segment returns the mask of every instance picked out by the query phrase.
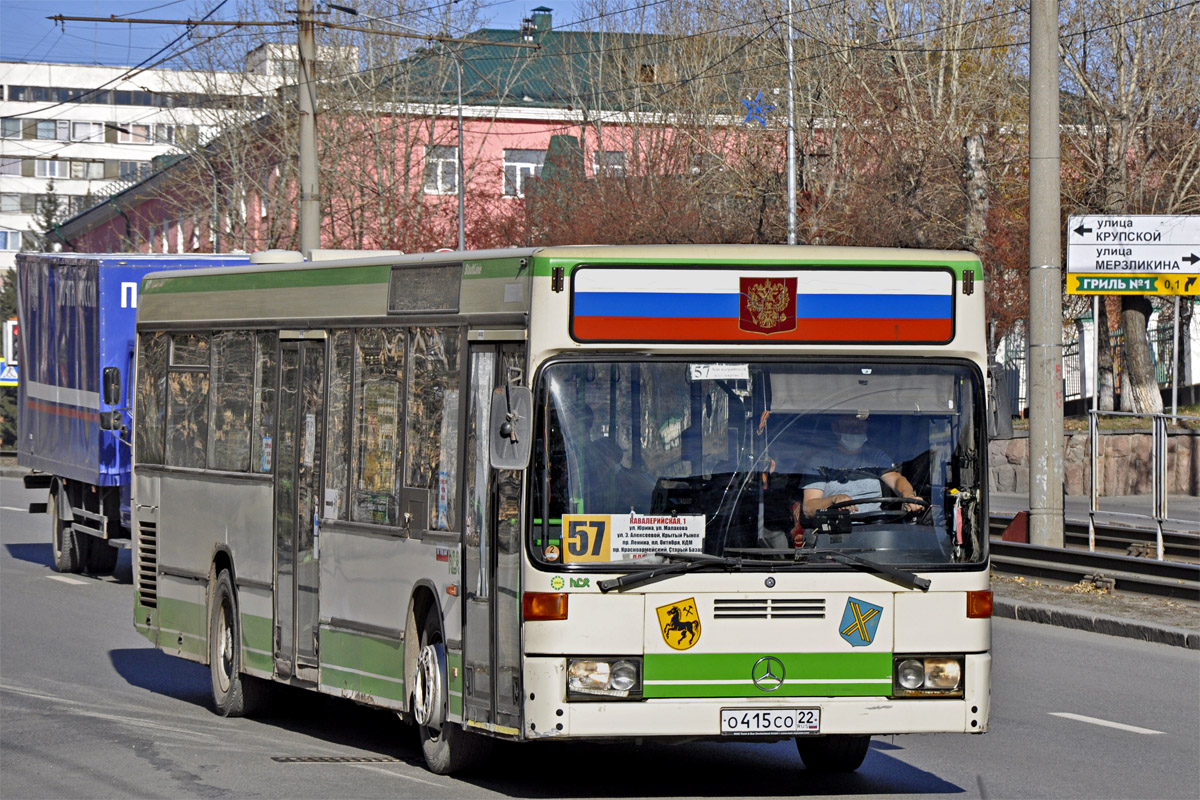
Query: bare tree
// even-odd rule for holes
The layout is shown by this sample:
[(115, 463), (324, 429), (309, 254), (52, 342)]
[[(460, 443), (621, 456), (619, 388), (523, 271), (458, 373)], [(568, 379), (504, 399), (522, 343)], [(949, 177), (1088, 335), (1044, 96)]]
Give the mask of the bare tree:
[[(1151, 0), (1078, 0), (1063, 4), (1067, 34), (1061, 40), (1060, 49), (1069, 80), (1068, 86), (1081, 100), (1079, 114), (1086, 135), (1071, 137), (1069, 155), (1075, 162), (1065, 185), (1068, 204), (1076, 213), (1089, 211), (1110, 214), (1163, 213), (1196, 213), (1200, 208), (1200, 135), (1197, 130), (1200, 90), (1195, 79), (1200, 63), (1196, 42), (1200, 40), (1200, 8), (1193, 4), (1171, 9)], [(1163, 408), (1146, 329), (1152, 305), (1147, 297), (1122, 296), (1121, 321), (1124, 334), (1121, 409), (1158, 414)], [(1101, 406), (1113, 407), (1111, 396), (1101, 399)], [(1113, 381), (1101, 380), (1102, 390)]]

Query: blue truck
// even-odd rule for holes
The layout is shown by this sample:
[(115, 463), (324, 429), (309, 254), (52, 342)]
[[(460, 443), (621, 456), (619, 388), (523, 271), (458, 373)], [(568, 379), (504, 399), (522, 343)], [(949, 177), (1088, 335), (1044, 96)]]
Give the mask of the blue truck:
[(130, 402), (138, 291), (142, 277), (154, 271), (212, 266), (233, 266), (249, 263), (249, 255), (20, 253), (17, 260), (20, 365), (18, 385), (18, 464), (31, 470), (23, 479), (27, 488), (46, 488), (48, 502), (31, 504), (29, 511), (49, 513), (54, 567), (59, 572), (110, 574), (117, 563), (118, 549), (130, 547)]

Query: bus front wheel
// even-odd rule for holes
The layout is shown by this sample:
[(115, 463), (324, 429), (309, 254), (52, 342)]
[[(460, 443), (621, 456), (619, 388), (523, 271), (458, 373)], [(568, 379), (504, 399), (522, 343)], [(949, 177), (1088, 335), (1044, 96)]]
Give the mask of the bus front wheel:
[(262, 704), (265, 686), (259, 679), (241, 674), (240, 621), (233, 584), (228, 570), (220, 570), (213, 590), (208, 642), (212, 693), (215, 710), (224, 717), (236, 717), (252, 713)]
[(867, 735), (828, 735), (819, 737), (796, 737), (797, 748), (805, 766), (810, 771), (826, 773), (838, 773), (853, 772), (861, 766), (868, 751), (871, 737)]
[(446, 684), (444, 639), (442, 634), (440, 616), (435, 605), (430, 610), (421, 631), (416, 680), (412, 706), (418, 729), (423, 756), (429, 770), (435, 774), (448, 775), (465, 771), (475, 764), (482, 754), (484, 741), (480, 736), (467, 731), (457, 724), (445, 720), (448, 688)]
[(58, 494), (57, 490), (52, 490), (48, 498), (47, 509), (51, 524), (51, 538), (54, 570), (61, 573), (79, 573), (82, 568), (83, 554), (81, 545), (85, 543), (80, 540), (80, 535), (72, 529), (70, 521), (60, 520)]

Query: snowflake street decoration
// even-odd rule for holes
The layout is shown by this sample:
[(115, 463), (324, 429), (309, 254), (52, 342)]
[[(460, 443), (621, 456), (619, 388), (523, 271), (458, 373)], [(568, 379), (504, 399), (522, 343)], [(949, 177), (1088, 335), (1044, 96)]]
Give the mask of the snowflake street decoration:
[(740, 102), (749, 110), (744, 122), (749, 123), (757, 120), (764, 127), (766, 127), (766, 115), (774, 109), (775, 105), (764, 104), (764, 103), (761, 89), (753, 101), (744, 99)]

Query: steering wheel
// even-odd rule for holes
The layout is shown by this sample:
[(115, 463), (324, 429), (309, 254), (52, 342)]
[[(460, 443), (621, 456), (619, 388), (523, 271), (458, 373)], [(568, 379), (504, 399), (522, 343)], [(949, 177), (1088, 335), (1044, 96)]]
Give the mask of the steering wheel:
[(855, 512), (850, 514), (850, 521), (864, 521), (868, 519), (880, 519), (885, 520), (902, 519), (912, 514), (923, 513), (931, 507), (931, 503), (922, 498), (914, 497), (909, 498), (889, 496), (872, 497), (853, 499), (834, 503), (815, 513), (819, 514), (861, 504), (877, 503), (881, 506), (915, 504), (923, 507), (920, 512), (904, 508), (889, 510), (880, 509), (876, 510)]

